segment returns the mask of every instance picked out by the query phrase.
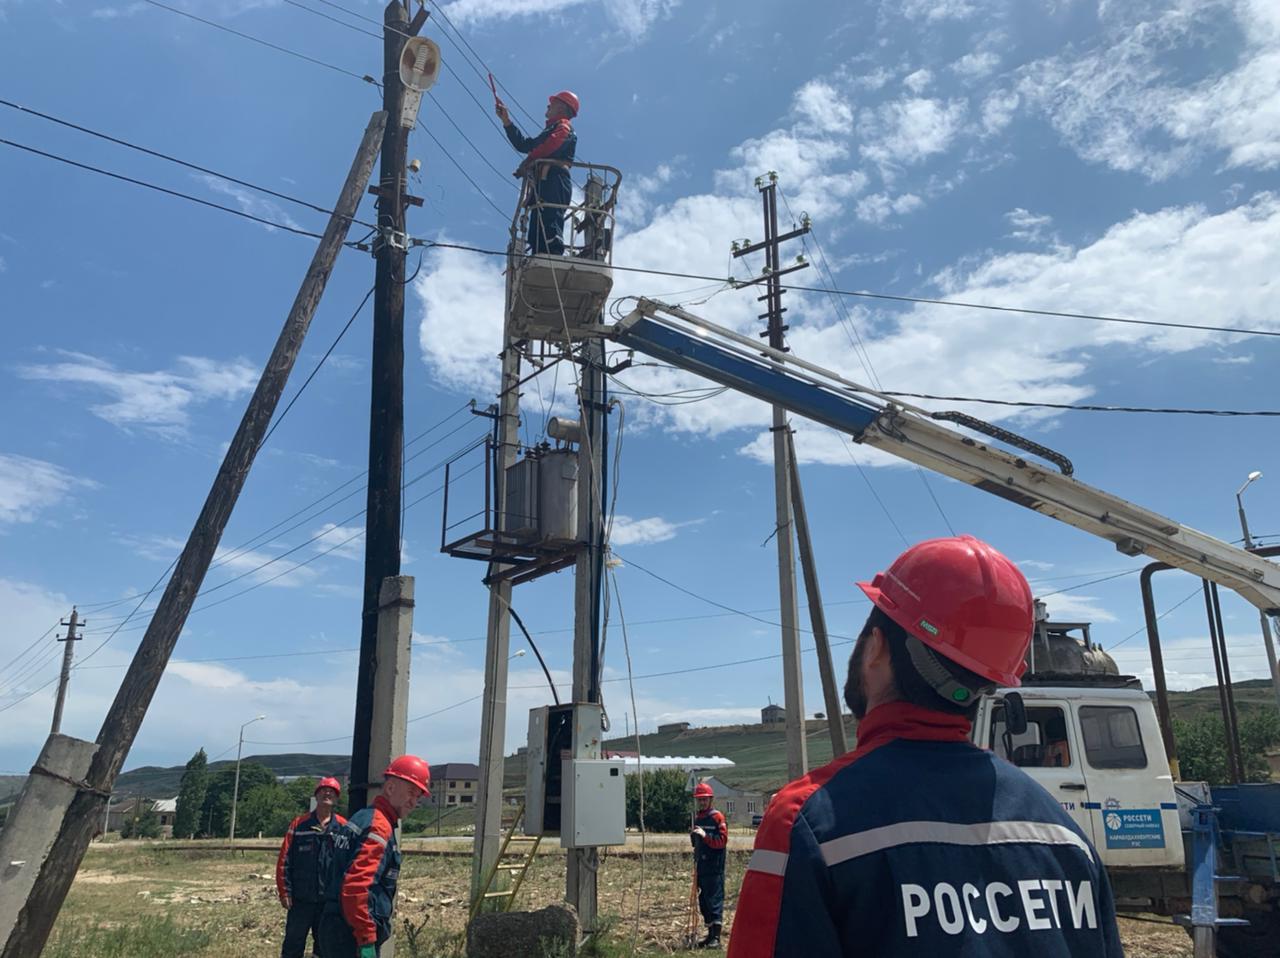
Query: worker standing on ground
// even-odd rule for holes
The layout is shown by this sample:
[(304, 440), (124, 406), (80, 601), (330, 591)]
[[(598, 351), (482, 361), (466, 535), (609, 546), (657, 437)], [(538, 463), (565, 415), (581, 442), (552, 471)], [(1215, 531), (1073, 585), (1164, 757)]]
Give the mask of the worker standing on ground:
[(411, 754), (394, 759), (384, 772), (384, 783), (372, 806), (359, 810), (345, 825), (331, 833), (331, 859), (326, 866), (327, 884), (321, 927), (322, 958), (376, 958), (383, 943), (389, 938), (401, 860), (395, 828), (418, 804), (423, 797), (429, 797), (430, 769), (425, 760)]
[(1055, 798), (1016, 767), (968, 741), (980, 695), (993, 688), (1019, 686), (1034, 622), (1030, 587), (1014, 564), (992, 547), (968, 535), (922, 542), (901, 554), (887, 571), (859, 585), (874, 606), (853, 650), (843, 697), (859, 721), (856, 749), (783, 788), (768, 805), (742, 887), (729, 946), (729, 958), (844, 958), (855, 955), (1121, 957), (1110, 883), (1094, 849)]
[(694, 848), (699, 910), (708, 930), (706, 936), (696, 947), (704, 949), (719, 949), (723, 914), (725, 861), (728, 838), (726, 819), (720, 811), (712, 808), (713, 790), (709, 784), (701, 782), (693, 789), (696, 808), (691, 837)]
[(569, 170), (575, 155), (577, 139), (571, 121), (578, 114), (580, 105), (578, 97), (570, 91), (562, 91), (550, 96), (545, 116), (547, 124), (536, 137), (525, 137), (511, 119), (507, 107), (499, 100), (495, 100), (495, 112), (503, 124), (506, 135), (516, 150), (527, 155), (514, 174), (520, 178), (533, 171), (532, 194), (526, 200), (533, 209), (529, 227), (529, 245), (531, 254), (561, 255), (565, 249), (562, 237), (564, 216), (572, 198), (572, 181)]
[(315, 809), (295, 817), (288, 828), (278, 855), (276, 870), (276, 882), (280, 903), (287, 911), (285, 932), (281, 950), (281, 958), (300, 958), (304, 955), (307, 936), (311, 935), (314, 955), (325, 958), (319, 940), (319, 926), (325, 891), (320, 860), (327, 832), (346, 823), (343, 817), (333, 812), (340, 793), (340, 784), (336, 778), (326, 777), (319, 781), (314, 789)]

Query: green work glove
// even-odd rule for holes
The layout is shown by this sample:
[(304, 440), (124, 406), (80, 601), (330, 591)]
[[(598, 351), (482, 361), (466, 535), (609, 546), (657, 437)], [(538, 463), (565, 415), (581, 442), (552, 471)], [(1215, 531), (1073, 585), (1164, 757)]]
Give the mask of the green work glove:
[(377, 958), (377, 950), (376, 945), (372, 944), (361, 945), (358, 954), (360, 958)]

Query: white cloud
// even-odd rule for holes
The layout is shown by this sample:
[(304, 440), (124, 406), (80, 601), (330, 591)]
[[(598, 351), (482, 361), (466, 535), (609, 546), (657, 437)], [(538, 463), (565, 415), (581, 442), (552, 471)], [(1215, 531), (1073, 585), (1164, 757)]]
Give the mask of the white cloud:
[[(1198, 156), (1211, 150), (1224, 155), (1225, 167), (1269, 170), (1280, 166), (1280, 14), (1273, 0), (1174, 0), (1153, 10), (1149, 5), (1109, 4), (1099, 8), (1103, 39), (1082, 53), (1072, 51), (1035, 62), (1022, 70), (1018, 88), (1027, 102), (1042, 111), (1067, 144), (1087, 160), (1159, 180), (1186, 170)], [(1229, 58), (1230, 64), (1188, 84), (1173, 66), (1187, 56), (1206, 64)], [(1226, 58), (1214, 45), (1229, 18), (1240, 33), (1239, 49)]]
[(918, 163), (929, 157), (945, 151), (959, 131), (967, 109), (966, 101), (958, 99), (949, 101), (916, 97), (908, 97), (881, 105), (877, 109), (864, 111), (860, 125), (865, 141), (860, 149), (861, 155), (886, 170)]
[(312, 535), (318, 537), (313, 544), (316, 551), (342, 558), (360, 561), (364, 559), (364, 545), (359, 538), (365, 533), (363, 527), (351, 526), (341, 526), (331, 522), (325, 524)]
[[(277, 203), (256, 192), (244, 188), (211, 175), (197, 174), (193, 177), (205, 184), (207, 188), (214, 192), (231, 198), (244, 213), (296, 229), (302, 227)], [(260, 224), (269, 232), (273, 233), (277, 231), (275, 226)]]
[(911, 19), (938, 20), (967, 18), (976, 12), (976, 6), (969, 0), (903, 0), (899, 7), (902, 15)]
[(853, 121), (853, 111), (843, 96), (830, 84), (821, 80), (812, 80), (800, 87), (794, 97), (794, 108), (802, 117), (804, 126), (819, 133), (828, 134), (846, 134), (852, 131)]
[(977, 79), (988, 75), (996, 68), (1000, 60), (999, 56), (988, 51), (971, 53), (959, 58), (951, 64), (950, 69), (959, 76), (965, 79)]
[(930, 70), (922, 68), (913, 72), (905, 77), (902, 84), (913, 93), (919, 95), (932, 83), (933, 75)]
[(901, 215), (919, 209), (924, 203), (917, 195), (908, 193), (893, 197), (882, 192), (862, 198), (857, 204), (856, 209), (858, 218), (866, 222), (881, 223), (891, 215)]
[[(449, 17), (461, 24), (532, 17), (545, 17), (567, 12), (573, 8), (589, 5), (593, 0), (455, 0), (444, 8)], [(621, 33), (634, 40), (641, 39), (658, 20), (668, 16), (679, 4), (679, 0), (600, 0), (600, 4), (611, 24)]]
[(221, 361), (201, 357), (181, 356), (172, 371), (138, 372), (124, 370), (105, 360), (80, 353), (63, 352), (64, 360), (56, 363), (23, 365), (17, 368), (18, 375), (29, 380), (80, 385), (92, 391), (107, 394), (108, 401), (91, 404), (89, 408), (94, 415), (125, 430), (138, 426), (170, 440), (187, 435), (191, 408), (211, 401), (235, 399), (252, 391), (258, 379), (258, 371), (244, 359)]
[(1004, 217), (1013, 228), (1012, 232), (1008, 235), (1013, 238), (1029, 241), (1039, 241), (1043, 239), (1045, 230), (1052, 222), (1052, 216), (1034, 214), (1024, 208), (1018, 207), (1006, 213)]
[(21, 455), (0, 453), (0, 525), (32, 522), (44, 511), (63, 502), (75, 488), (96, 485), (88, 480), (77, 477), (55, 464)]
[(669, 540), (675, 537), (681, 524), (673, 523), (660, 517), (652, 517), (636, 519), (618, 513), (614, 518), (610, 541), (611, 545), (621, 547), (652, 544)]
[(1008, 91), (998, 91), (989, 95), (983, 102), (981, 109), (981, 121), (983, 129), (987, 135), (993, 135), (1002, 131), (1010, 124), (1020, 103), (1021, 99), (1016, 92)]
[(1060, 594), (1045, 596), (1044, 601), (1051, 619), (1061, 621), (1113, 622), (1117, 620), (1116, 616), (1100, 604), (1098, 598), (1071, 593), (1058, 593)]

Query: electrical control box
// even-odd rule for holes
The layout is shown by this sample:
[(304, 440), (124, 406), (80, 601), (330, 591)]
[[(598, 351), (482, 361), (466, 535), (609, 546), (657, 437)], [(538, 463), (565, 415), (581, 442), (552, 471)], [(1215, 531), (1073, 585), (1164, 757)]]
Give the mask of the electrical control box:
[(623, 759), (566, 759), (563, 764), (561, 847), (572, 848), (620, 845), (625, 844), (625, 780)]
[(601, 758), (602, 708), (597, 702), (547, 706), (531, 709), (529, 717), (529, 732), (526, 753), (526, 787), (524, 833), (530, 835), (572, 834), (571, 819), (566, 819), (566, 775), (571, 774), (571, 762), (578, 759), (597, 759)]

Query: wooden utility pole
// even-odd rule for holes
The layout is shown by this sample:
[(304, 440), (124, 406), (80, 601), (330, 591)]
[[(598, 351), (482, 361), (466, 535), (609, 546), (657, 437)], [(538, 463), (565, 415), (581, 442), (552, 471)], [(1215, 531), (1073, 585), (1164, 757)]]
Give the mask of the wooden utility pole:
[(384, 12), (383, 106), (389, 118), (382, 139), (379, 183), (376, 189), (379, 230), (373, 241), (376, 261), (373, 322), (371, 392), (363, 602), (351, 760), (352, 780), (348, 791), (349, 814), (367, 805), (370, 755), (377, 662), (379, 599), (384, 579), (400, 575), (404, 402), (404, 308), (407, 240), (405, 225), (408, 127), (401, 122), (406, 91), (399, 69), (406, 37), (416, 34), (426, 17), (420, 14), (411, 23), (403, 0), (390, 0)]
[(76, 634), (76, 629), (86, 624), (79, 622), (77, 610), (74, 606), (69, 621), (61, 623), (68, 629), (66, 636), (57, 640), (65, 643), (63, 659), (51, 730), (51, 734), (58, 734), (60, 730), (73, 658), (73, 646), (81, 637)]
[(807, 515), (792, 435), (788, 431), (787, 435), (791, 486), (791, 494), (797, 541), (812, 629), (814, 637), (832, 747), (833, 759), (849, 751), (844, 724), (841, 697), (832, 658), (825, 616), (807, 519)]
[[(3, 943), (0, 958), (28, 958), (40, 954), (88, 846), (102, 820), (103, 808), (144, 718), (266, 432), (365, 189), (387, 117), (383, 112), (372, 116), (335, 208), (283, 327), (196, 522), (99, 733), (96, 748), (84, 776), (54, 776), (62, 785), (68, 777), (74, 794), (50, 842), (36, 836), (31, 841), (42, 857), (24, 862), (26, 867), (38, 869), (12, 927), (0, 927)], [(26, 829), (24, 815), (36, 819), (44, 810), (34, 804), (28, 813), (21, 799), (5, 828), (6, 843), (12, 831)], [(50, 775), (37, 763), (32, 779)], [(58, 735), (49, 741), (72, 741)]]
[[(775, 485), (775, 531), (778, 565), (784, 697), (786, 724), (788, 779), (794, 780), (806, 774), (808, 769), (802, 669), (795, 574), (795, 560), (792, 518), (790, 458), (786, 410), (775, 404), (772, 411)], [(737, 258), (762, 249), (765, 253), (766, 263), (763, 279), (766, 294), (756, 299), (766, 303), (766, 311), (758, 317), (767, 320), (767, 328), (761, 335), (774, 350), (787, 351), (783, 315), (787, 310), (782, 304), (781, 275), (808, 265), (803, 263), (782, 270), (778, 246), (784, 241), (808, 232), (807, 224), (783, 236), (778, 236), (777, 195), (777, 174), (772, 172), (757, 179), (756, 184), (762, 197), (765, 239), (758, 244), (734, 245), (733, 256)]]

